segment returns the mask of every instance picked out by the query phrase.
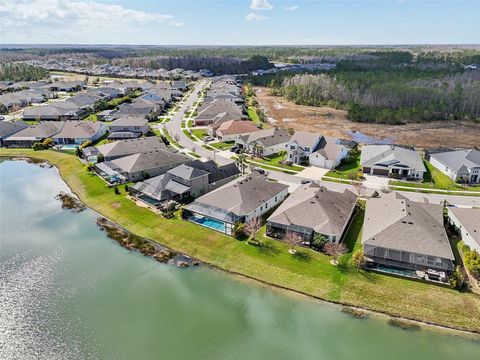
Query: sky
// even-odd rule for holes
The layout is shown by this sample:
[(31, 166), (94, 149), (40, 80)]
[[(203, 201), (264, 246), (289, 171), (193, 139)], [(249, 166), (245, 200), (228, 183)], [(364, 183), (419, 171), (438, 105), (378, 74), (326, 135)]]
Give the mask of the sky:
[(169, 45), (358, 45), (381, 44), (480, 44), (480, 0), (208, 0), (0, 0), (0, 44), (104, 44)]

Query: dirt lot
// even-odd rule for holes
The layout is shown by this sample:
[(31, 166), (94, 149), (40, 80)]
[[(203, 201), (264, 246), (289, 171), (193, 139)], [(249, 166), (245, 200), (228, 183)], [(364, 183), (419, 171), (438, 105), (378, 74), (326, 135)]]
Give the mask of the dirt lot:
[(258, 102), (263, 106), (269, 120), (280, 127), (306, 131), (319, 132), (323, 134), (346, 139), (352, 139), (365, 143), (381, 141), (392, 143), (413, 145), (421, 148), (434, 147), (471, 147), (480, 145), (480, 124), (456, 122), (444, 122), (414, 123), (400, 126), (376, 124), (366, 124), (351, 122), (346, 117), (346, 112), (327, 107), (314, 107), (297, 105), (282, 98), (268, 95), (268, 89), (257, 87), (255, 90)]

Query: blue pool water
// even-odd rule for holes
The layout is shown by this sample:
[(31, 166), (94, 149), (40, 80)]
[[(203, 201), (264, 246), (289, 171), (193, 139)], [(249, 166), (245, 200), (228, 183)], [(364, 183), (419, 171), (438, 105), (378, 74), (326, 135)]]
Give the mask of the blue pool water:
[(63, 145), (61, 146), (61, 150), (76, 150), (78, 147), (78, 145), (72, 144), (66, 144), (68, 145)]
[(190, 216), (189, 220), (198, 224), (212, 229), (221, 232), (225, 232), (225, 223), (214, 219), (204, 217)]

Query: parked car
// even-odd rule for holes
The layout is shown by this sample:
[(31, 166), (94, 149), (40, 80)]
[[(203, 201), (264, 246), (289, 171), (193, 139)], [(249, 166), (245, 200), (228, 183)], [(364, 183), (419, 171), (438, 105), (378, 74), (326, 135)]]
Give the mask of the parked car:
[(210, 136), (205, 136), (207, 137), (204, 137), (203, 141), (206, 142), (210, 142), (216, 139), (214, 139), (214, 138)]
[(267, 171), (264, 169), (259, 167), (255, 167), (254, 166), (253, 171), (255, 171), (263, 175), (267, 175)]
[(302, 185), (304, 185), (312, 183), (312, 180), (304, 179), (302, 179), (301, 182)]

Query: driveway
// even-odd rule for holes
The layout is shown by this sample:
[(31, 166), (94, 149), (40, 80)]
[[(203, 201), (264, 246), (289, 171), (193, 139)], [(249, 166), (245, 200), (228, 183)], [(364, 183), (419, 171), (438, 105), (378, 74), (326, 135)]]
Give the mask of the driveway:
[(388, 177), (384, 177), (373, 175), (369, 175), (365, 174), (364, 176), (366, 180), (364, 181), (364, 185), (368, 188), (372, 189), (381, 190), (387, 188), (388, 188), (389, 183), (390, 179)]
[(314, 180), (319, 181), (323, 178), (322, 177), (330, 170), (314, 166), (309, 166), (311, 167), (307, 167), (303, 170), (295, 175), (296, 176), (303, 178), (311, 179)]

